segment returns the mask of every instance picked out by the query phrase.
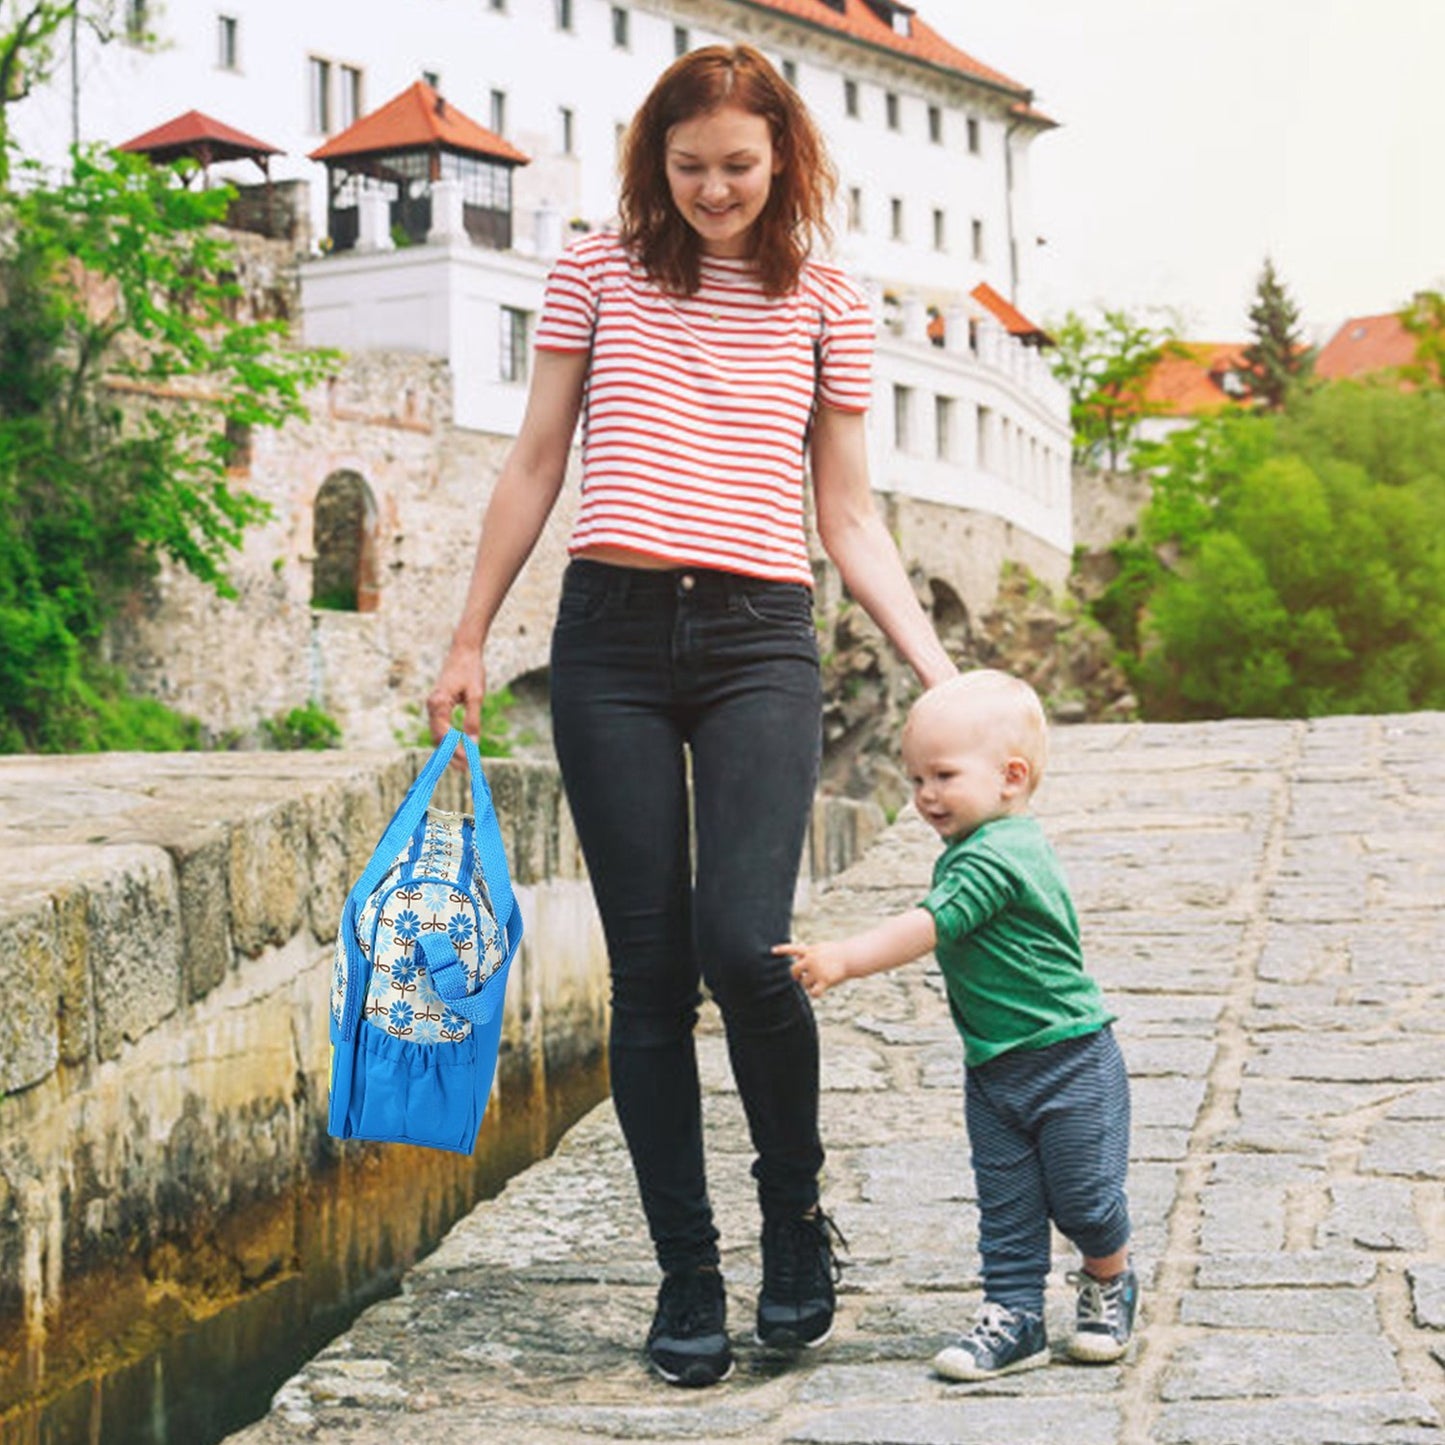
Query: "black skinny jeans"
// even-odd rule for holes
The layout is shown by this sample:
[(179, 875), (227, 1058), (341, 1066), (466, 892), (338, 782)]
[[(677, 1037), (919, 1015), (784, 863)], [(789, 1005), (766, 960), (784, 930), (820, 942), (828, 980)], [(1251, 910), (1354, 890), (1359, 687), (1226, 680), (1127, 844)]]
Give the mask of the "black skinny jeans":
[[(732, 1066), (757, 1155), (753, 1169), (765, 1218), (802, 1214), (815, 1204), (823, 1153), (818, 1130), (818, 1042), (810, 1001), (771, 946), (790, 937), (794, 890), (819, 770), (821, 687), (810, 589), (702, 569), (655, 571), (616, 567), (579, 559), (567, 567), (552, 646), (551, 683), (555, 747), (607, 939), (612, 974), (611, 1085), (657, 1255), (663, 1271), (718, 1262), (717, 1235), (706, 1188), (700, 1094), (693, 1035), (703, 980), (722, 1012)], [(689, 752), (693, 801), (689, 815)]]

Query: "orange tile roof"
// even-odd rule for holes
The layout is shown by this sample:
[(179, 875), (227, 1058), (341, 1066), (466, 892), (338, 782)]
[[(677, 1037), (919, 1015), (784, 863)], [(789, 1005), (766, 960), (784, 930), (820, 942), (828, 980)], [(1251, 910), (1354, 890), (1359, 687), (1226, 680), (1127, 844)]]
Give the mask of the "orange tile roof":
[[(824, 0), (743, 0), (755, 8), (789, 16), (820, 29), (834, 32), (934, 67), (954, 72), (1017, 96), (1026, 103), (1032, 98), (1028, 88), (956, 47), (916, 16), (906, 4), (895, 7), (909, 18), (909, 35), (898, 34), (866, 0), (841, 0), (841, 10)], [(1045, 126), (1055, 124), (1039, 113), (1031, 110), (1019, 113)]]
[(1010, 113), (1022, 119), (1031, 121), (1044, 128), (1057, 128), (1060, 124), (1027, 101), (1018, 101), (1010, 107)]
[(1155, 415), (1183, 417), (1204, 415), (1232, 405), (1247, 404), (1247, 397), (1231, 395), (1224, 387), (1225, 374), (1247, 370), (1244, 355), (1248, 342), (1180, 342), (1164, 355), (1150, 376), (1144, 395), (1146, 408)]
[(193, 109), (118, 145), (119, 150), (164, 158), (186, 153), (200, 146), (208, 146), (215, 160), (264, 155), (282, 154), (279, 149)]
[(1021, 313), (1004, 297), (985, 282), (979, 282), (969, 294), (994, 316), (1011, 335), (1018, 337), (1040, 338), (1051, 343), (1051, 339), (1044, 330)]
[(1381, 315), (1352, 318), (1343, 323), (1317, 356), (1314, 369), (1316, 375), (1329, 380), (1353, 378), (1410, 365), (1416, 358), (1416, 338), (1406, 330), (1398, 312)]
[(310, 160), (327, 160), (407, 150), (439, 148), (527, 165), (531, 158), (491, 130), (481, 126), (445, 100), (425, 81), (418, 81), (384, 105), (360, 119), (309, 154)]

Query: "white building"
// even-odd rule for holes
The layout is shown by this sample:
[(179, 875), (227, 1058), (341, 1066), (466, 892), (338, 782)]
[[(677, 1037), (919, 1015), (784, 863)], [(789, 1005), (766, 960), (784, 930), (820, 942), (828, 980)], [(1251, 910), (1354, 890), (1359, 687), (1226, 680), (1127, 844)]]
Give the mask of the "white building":
[[(1021, 529), (1067, 562), (1071, 547), (1068, 401), (1039, 358), (971, 295), (981, 283), (1027, 309), (1030, 279), (1028, 148), (1053, 123), (1033, 109), (1029, 91), (946, 41), (900, 0), (434, 0), (399, 7), (327, 0), (122, 1), (125, 23), (137, 37), (151, 28), (161, 44), (83, 42), (75, 67), (62, 55), (53, 84), (11, 112), (24, 150), (59, 166), (73, 137), (119, 143), (193, 108), (277, 146), (271, 177), (308, 181), (314, 236), (325, 234), (326, 175), (307, 154), (423, 77), (460, 110), (531, 157), (513, 176), (513, 248), (488, 251), (458, 234), (449, 199), (439, 206), (431, 243), (394, 250), (376, 217), (355, 251), (302, 261), (302, 297), (306, 340), (350, 349), (410, 347), (449, 359), (457, 426), (507, 436), (519, 424), (526, 378), (514, 344), (539, 306), (547, 263), (570, 229), (605, 225), (614, 210), (616, 143), (636, 104), (673, 56), (711, 41), (747, 41), (770, 55), (797, 88), (825, 130), (841, 179), (837, 255), (873, 294), (882, 323), (870, 433), (874, 483), (881, 490), (955, 506)], [(254, 184), (256, 171), (219, 166), (217, 172)]]

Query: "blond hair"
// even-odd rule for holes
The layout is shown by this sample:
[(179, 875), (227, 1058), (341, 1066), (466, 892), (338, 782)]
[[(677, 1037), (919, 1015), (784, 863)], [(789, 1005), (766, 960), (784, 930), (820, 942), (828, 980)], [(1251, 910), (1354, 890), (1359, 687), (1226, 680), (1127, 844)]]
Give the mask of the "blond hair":
[(971, 735), (987, 734), (1006, 751), (1023, 758), (1029, 767), (1029, 795), (1033, 793), (1043, 776), (1048, 760), (1048, 725), (1042, 704), (1034, 688), (1020, 677), (995, 669), (981, 668), (956, 675), (926, 691), (914, 704), (907, 720), (937, 714), (945, 716), (949, 725), (968, 730)]

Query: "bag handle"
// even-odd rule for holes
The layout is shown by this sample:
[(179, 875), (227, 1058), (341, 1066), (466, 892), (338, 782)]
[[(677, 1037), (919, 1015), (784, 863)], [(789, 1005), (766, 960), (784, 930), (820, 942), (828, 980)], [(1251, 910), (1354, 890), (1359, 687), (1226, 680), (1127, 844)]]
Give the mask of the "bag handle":
[[(356, 940), (355, 920), (363, 901), (379, 884), (424, 815), (436, 787), (460, 743), (468, 763), (474, 814), (474, 844), (488, 888), (496, 921), (507, 943), (506, 960), (493, 977), (504, 976), (523, 934), (522, 918), (512, 889), (507, 861), (490, 789), (484, 776), (477, 742), (454, 727), (441, 740), (411, 786), (345, 903), (341, 926), (348, 962), (345, 1006), (340, 1027), (341, 1040), (351, 1040), (360, 1018), (368, 966)], [(447, 999), (455, 1009), (458, 1000)]]

